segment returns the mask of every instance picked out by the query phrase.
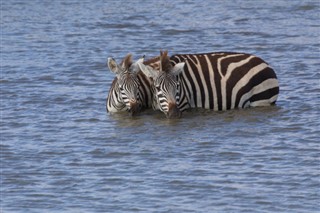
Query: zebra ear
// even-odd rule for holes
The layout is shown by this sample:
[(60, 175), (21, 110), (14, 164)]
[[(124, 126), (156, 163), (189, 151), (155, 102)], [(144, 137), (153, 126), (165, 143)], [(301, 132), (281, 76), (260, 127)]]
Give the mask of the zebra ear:
[(145, 56), (144, 54), (141, 58), (140, 57), (136, 63), (143, 63), (145, 58)]
[(158, 72), (151, 67), (147, 65), (145, 65), (142, 63), (138, 63), (138, 65), (140, 69), (148, 78), (152, 78), (153, 80), (158, 76)]
[(121, 73), (122, 71), (122, 69), (116, 62), (113, 58), (109, 57), (108, 60), (108, 66), (111, 71), (117, 75)]
[(129, 70), (132, 72), (136, 73), (140, 71), (139, 65), (137, 64), (141, 63), (141, 65), (144, 61), (144, 57), (146, 56), (144, 56), (142, 57), (131, 65)]
[(175, 75), (178, 75), (184, 70), (185, 62), (181, 62), (177, 64), (171, 69), (171, 73)]

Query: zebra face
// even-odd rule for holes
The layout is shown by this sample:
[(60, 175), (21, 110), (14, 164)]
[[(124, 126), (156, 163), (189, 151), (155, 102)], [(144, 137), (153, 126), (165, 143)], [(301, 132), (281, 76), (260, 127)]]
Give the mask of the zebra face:
[(176, 118), (181, 116), (180, 106), (180, 102), (181, 98), (180, 96), (182, 89), (178, 80), (178, 77), (183, 70), (185, 63), (181, 62), (172, 67), (170, 64), (167, 69), (163, 70), (164, 65), (160, 67), (160, 71), (153, 68), (149, 66), (139, 63), (138, 64), (141, 70), (145, 75), (153, 80), (153, 86), (152, 90), (154, 94), (154, 98), (156, 103), (153, 103), (155, 109), (159, 109), (160, 111), (164, 112), (167, 118)]
[(138, 75), (139, 68), (136, 63), (140, 61), (142, 64), (143, 58), (139, 60), (135, 63), (132, 64), (131, 55), (127, 55), (123, 61), (119, 66), (113, 58), (108, 58), (108, 66), (111, 71), (116, 74), (116, 81), (115, 88), (111, 88), (113, 95), (109, 95), (109, 102), (112, 103), (114, 111), (122, 111), (127, 110), (132, 116), (140, 112), (142, 107), (141, 95), (139, 90), (140, 86), (140, 81)]
[(167, 118), (173, 118), (177, 117), (177, 118), (181, 117), (181, 112), (178, 107), (179, 106), (180, 92), (180, 83), (176, 80), (176, 76), (173, 75), (169, 73), (163, 72), (159, 74), (158, 78), (155, 79), (154, 84), (155, 89), (156, 93), (157, 106), (159, 107), (160, 111), (164, 112)]
[(119, 96), (122, 100), (125, 105), (127, 110), (131, 115), (135, 115), (136, 113), (140, 112), (142, 104), (140, 98), (140, 94), (139, 90), (140, 84), (138, 77), (136, 73), (126, 72), (125, 72), (121, 74), (123, 75), (118, 76), (119, 92)]

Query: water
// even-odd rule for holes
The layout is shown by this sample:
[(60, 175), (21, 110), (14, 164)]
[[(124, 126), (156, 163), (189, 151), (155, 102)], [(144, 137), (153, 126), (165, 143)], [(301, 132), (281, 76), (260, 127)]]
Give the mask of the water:
[[(267, 212), (320, 212), (320, 192), (319, 95), (320, 90), (319, 71), (319, 25), (320, 5), (319, 1), (150, 1), (59, 1), (31, 1), (10, 0), (1, 2), (1, 212)], [(168, 120), (162, 113), (147, 110), (138, 117), (131, 118), (124, 114), (111, 116), (105, 112), (105, 99), (114, 75), (106, 67), (106, 58), (112, 56), (119, 61), (130, 51), (136, 60), (144, 54), (148, 57), (158, 55), (160, 49), (167, 50), (171, 53), (194, 53), (216, 51), (236, 51), (256, 54), (268, 62), (275, 70), (278, 76), (281, 90), (277, 106), (224, 112), (215, 112), (196, 110), (185, 112), (180, 120)]]

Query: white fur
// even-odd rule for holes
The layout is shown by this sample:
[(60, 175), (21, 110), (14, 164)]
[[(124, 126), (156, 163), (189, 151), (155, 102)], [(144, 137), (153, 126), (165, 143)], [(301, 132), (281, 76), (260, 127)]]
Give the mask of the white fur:
[(137, 73), (136, 72), (140, 71), (139, 64), (140, 62), (142, 64), (144, 61), (144, 55), (143, 57), (139, 59), (131, 65), (129, 71), (133, 72)]
[(178, 63), (174, 66), (170, 72), (174, 75), (178, 76), (176, 75), (178, 75), (184, 70), (185, 62), (182, 62)]
[(155, 79), (158, 75), (159, 72), (151, 67), (152, 66), (144, 65), (145, 64), (138, 62), (140, 63), (137, 63), (143, 73), (149, 78)]

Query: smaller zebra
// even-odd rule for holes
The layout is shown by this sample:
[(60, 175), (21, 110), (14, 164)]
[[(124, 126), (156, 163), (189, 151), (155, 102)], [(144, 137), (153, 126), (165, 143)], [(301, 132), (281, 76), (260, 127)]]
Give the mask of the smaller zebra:
[(216, 111), (259, 106), (269, 106), (276, 102), (279, 92), (279, 84), (274, 70), (265, 62), (260, 58), (250, 54), (240, 53), (230, 53), (226, 52), (195, 54), (175, 55), (169, 57), (167, 51), (160, 53), (160, 65), (158, 70), (151, 66), (146, 65), (142, 63), (138, 63), (139, 67), (147, 76), (153, 80), (152, 89), (154, 92), (154, 105), (163, 112), (169, 118), (181, 116), (181, 112), (189, 108), (198, 108), (211, 109)]
[(106, 108), (107, 112), (112, 113), (124, 111), (128, 111), (131, 115), (135, 115), (145, 108), (150, 108), (151, 104), (152, 96), (150, 90), (150, 81), (140, 70), (138, 63), (143, 63), (144, 57), (141, 58), (133, 64), (132, 59), (132, 55), (128, 54), (119, 65), (113, 58), (108, 58), (108, 66), (111, 71), (117, 76), (113, 81), (108, 94), (106, 102)]

